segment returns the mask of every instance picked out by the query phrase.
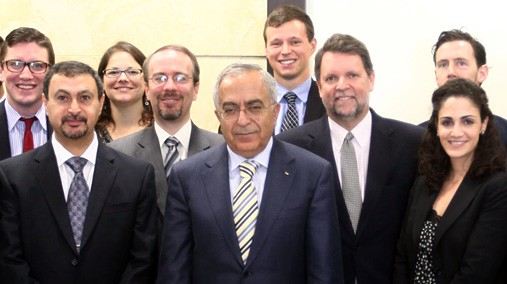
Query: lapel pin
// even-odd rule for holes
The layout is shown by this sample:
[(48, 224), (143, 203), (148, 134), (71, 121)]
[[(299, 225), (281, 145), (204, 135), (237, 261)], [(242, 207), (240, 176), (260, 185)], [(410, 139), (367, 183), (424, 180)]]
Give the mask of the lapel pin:
[(287, 176), (289, 176), (289, 172), (285, 171), (284, 174)]

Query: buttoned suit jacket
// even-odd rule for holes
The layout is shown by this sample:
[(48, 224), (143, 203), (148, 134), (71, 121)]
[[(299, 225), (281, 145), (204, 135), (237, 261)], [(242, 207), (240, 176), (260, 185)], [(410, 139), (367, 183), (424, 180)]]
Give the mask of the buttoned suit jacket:
[[(0, 160), (2, 160), (11, 157), (11, 150), (10, 145), (8, 125), (6, 109), (5, 108), (5, 100), (1, 102), (0, 103), (0, 156)], [(52, 129), (51, 125), (47, 122), (47, 138), (49, 142), (52, 133)]]
[(364, 198), (356, 235), (354, 233), (342, 193), (332, 146), (329, 124), (327, 116), (315, 121), (276, 135), (279, 139), (291, 143), (308, 150), (328, 160), (333, 166), (336, 181), (334, 187), (337, 191), (337, 199), (342, 245), (345, 283), (355, 283), (355, 278), (359, 284), (378, 283), (391, 283), (396, 245), (408, 198), (409, 192), (417, 172), (417, 150), (423, 134), (423, 128), (398, 121), (381, 117), (370, 109), (372, 116), (372, 129)]
[[(437, 225), (433, 246), (433, 267), (437, 283), (507, 283), (507, 174), (499, 173), (482, 179), (473, 179), (468, 175), (464, 179)], [(423, 176), (417, 179), (411, 192), (410, 202), (398, 245), (395, 268), (394, 283), (413, 283), (420, 235), (425, 222), (439, 192), (429, 191)]]
[(338, 221), (334, 192), (332, 188), (333, 176), (328, 162), (306, 151), (302, 151), (294, 146), (274, 139), (260, 208), (249, 256), (245, 266), (243, 263), (234, 226), (229, 181), (228, 152), (225, 144), (203, 152), (174, 165), (170, 178), (170, 185), (159, 266), (158, 283), (173, 284), (204, 283), (208, 284), (237, 283), (343, 283)]
[[(160, 147), (158, 138), (154, 126), (150, 126), (140, 131), (113, 141), (107, 145), (119, 151), (152, 164), (155, 170), (156, 191), (157, 199), (157, 204), (161, 218), (165, 213), (165, 206), (167, 195), (168, 185)], [(201, 129), (192, 123), (192, 128), (189, 142), (188, 157), (219, 144), (223, 143), (223, 136)]]
[(89, 196), (80, 252), (77, 252), (70, 223), (69, 215), (52, 143), (48, 143), (34, 150), (0, 162), (0, 278), (3, 283), (108, 283), (149, 283), (154, 280), (156, 272), (156, 227), (157, 213), (155, 200), (154, 175), (152, 166), (111, 149), (99, 143), (93, 179)]

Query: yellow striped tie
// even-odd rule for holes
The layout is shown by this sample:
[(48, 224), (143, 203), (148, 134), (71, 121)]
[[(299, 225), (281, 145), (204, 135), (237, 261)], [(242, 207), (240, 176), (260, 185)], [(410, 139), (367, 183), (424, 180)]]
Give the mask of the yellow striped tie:
[(238, 237), (239, 245), (243, 261), (245, 264), (248, 257), (255, 230), (255, 228), (258, 212), (258, 206), (256, 189), (251, 179), (260, 165), (254, 161), (245, 161), (239, 165), (240, 170), (241, 182), (234, 196), (233, 203), (233, 212), (236, 232)]

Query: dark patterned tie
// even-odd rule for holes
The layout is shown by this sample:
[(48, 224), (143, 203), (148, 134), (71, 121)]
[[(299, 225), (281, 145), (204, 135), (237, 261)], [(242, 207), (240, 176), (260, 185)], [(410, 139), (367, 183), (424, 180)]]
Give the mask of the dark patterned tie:
[(75, 174), (70, 186), (67, 203), (71, 225), (78, 253), (80, 251), (82, 235), (86, 214), (89, 192), (88, 186), (82, 172), (84, 167), (87, 162), (86, 158), (77, 157), (73, 157), (65, 162), (75, 173)]
[(342, 187), (342, 191), (354, 232), (356, 232), (362, 206), (362, 201), (359, 180), (357, 162), (354, 147), (351, 140), (355, 137), (353, 135), (350, 131), (345, 138), (340, 152), (341, 154), (341, 169)]
[(297, 97), (295, 93), (291, 92), (287, 92), (284, 96), (284, 98), (287, 102), (288, 103), (288, 107), (282, 123), (281, 130), (281, 132), (294, 128), (298, 126), (299, 126), (299, 121), (297, 112), (295, 104), (296, 100)]
[(255, 231), (256, 222), (258, 213), (258, 206), (257, 193), (252, 178), (259, 166), (259, 164), (254, 161), (245, 161), (239, 165), (241, 179), (240, 184), (234, 195), (233, 202), (233, 213), (235, 226), (243, 262), (246, 263)]
[(32, 125), (37, 119), (37, 117), (33, 117), (27, 118), (22, 117), (18, 120), (25, 122), (25, 127), (23, 145), (23, 153), (33, 149), (34, 148), (33, 135), (31, 130), (32, 126)]
[(168, 148), (169, 149), (167, 154), (164, 160), (164, 166), (167, 178), (169, 177), (170, 171), (172, 167), (172, 166), (178, 157), (179, 155), (177, 147), (179, 143), (179, 140), (174, 137), (170, 137), (165, 140), (165, 144)]

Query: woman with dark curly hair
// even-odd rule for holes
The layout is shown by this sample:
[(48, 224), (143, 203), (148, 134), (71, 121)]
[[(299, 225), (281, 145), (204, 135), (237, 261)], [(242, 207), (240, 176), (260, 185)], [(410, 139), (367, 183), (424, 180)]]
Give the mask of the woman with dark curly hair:
[(398, 244), (394, 276), (394, 283), (507, 283), (507, 190), (506, 155), (493, 121), (493, 114), (489, 108), (487, 96), (481, 87), (471, 81), (463, 79), (452, 79), (434, 92), (432, 97), (433, 111), (419, 153), (419, 176), (413, 186), (405, 220)]
[(105, 100), (101, 114), (95, 128), (102, 142), (107, 143), (119, 138), (143, 129), (153, 123), (153, 114), (150, 104), (145, 95), (145, 84), (142, 74), (142, 66), (146, 57), (138, 48), (128, 42), (120, 41), (106, 50), (101, 60), (98, 68), (98, 72), (104, 83)]

